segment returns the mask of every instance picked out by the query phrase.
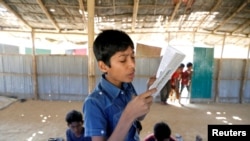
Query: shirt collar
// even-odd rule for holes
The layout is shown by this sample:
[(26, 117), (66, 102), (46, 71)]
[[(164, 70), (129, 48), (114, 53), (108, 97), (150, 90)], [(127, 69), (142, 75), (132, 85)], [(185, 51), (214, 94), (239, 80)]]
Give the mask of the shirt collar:
[(113, 98), (114, 100), (117, 96), (118, 97), (119, 94), (123, 92), (124, 94), (124, 92), (128, 87), (128, 83), (122, 83), (122, 89), (119, 88), (114, 85), (107, 80), (106, 81), (105, 74), (102, 74), (101, 80), (100, 81), (101, 87), (105, 94), (109, 95), (108, 96)]

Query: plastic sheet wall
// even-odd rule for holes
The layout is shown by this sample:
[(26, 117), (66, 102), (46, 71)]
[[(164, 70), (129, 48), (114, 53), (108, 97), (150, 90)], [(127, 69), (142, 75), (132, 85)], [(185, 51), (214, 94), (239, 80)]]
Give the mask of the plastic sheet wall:
[[(44, 100), (65, 100), (69, 101), (82, 100), (88, 95), (88, 60), (87, 56), (82, 56), (46, 55), (37, 55), (37, 75), (38, 93), (39, 99)], [(33, 79), (32, 60), (32, 56), (28, 55), (0, 55), (0, 95), (19, 98), (30, 99), (34, 98), (33, 89)], [(157, 57), (153, 58), (136, 58), (137, 65), (136, 66), (136, 78), (133, 82), (138, 93), (144, 92), (146, 89), (146, 82), (149, 76), (154, 74), (157, 70), (160, 58)], [(96, 65), (96, 82), (98, 82), (102, 74)]]
[[(39, 99), (44, 100), (61, 100), (65, 101), (72, 100), (70, 101), (78, 100), (82, 101), (88, 94), (88, 60), (87, 56), (42, 55), (37, 55), (37, 63), (38, 91)], [(4, 55), (0, 54), (0, 95), (21, 98), (30, 99), (34, 98), (33, 89), (33, 83), (32, 56), (30, 55)], [(246, 63), (246, 59), (221, 59), (221, 75), (220, 79), (215, 78), (218, 71), (218, 59), (214, 59), (213, 83), (212, 88), (212, 101), (215, 94), (215, 84), (219, 81), (218, 85), (219, 91), (218, 95), (219, 97), (219, 102), (225, 102), (236, 103), (239, 101), (240, 95), (239, 95), (242, 83), (242, 78), (244, 71), (244, 67)], [(138, 93), (143, 93), (146, 89), (146, 82), (149, 76), (153, 75), (156, 71), (160, 62), (160, 57), (154, 57), (148, 58), (140, 57), (136, 57), (136, 77), (133, 82), (135, 88)], [(250, 103), (250, 68), (247, 68), (248, 71), (245, 80), (245, 85), (243, 93), (243, 102)], [(101, 73), (96, 66), (96, 82), (100, 80)]]

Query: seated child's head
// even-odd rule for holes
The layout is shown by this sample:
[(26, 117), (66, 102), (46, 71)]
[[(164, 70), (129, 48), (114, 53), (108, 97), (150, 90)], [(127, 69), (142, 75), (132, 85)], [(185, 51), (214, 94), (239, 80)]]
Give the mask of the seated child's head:
[(171, 132), (171, 130), (169, 126), (164, 122), (158, 122), (160, 123), (156, 123), (154, 127), (154, 135), (157, 140), (158, 141), (166, 141), (170, 138)]
[(83, 124), (83, 118), (82, 114), (79, 111), (73, 110), (69, 112), (68, 112), (66, 116), (66, 121), (68, 125), (68, 126), (73, 132), (76, 136), (80, 136), (82, 134)]

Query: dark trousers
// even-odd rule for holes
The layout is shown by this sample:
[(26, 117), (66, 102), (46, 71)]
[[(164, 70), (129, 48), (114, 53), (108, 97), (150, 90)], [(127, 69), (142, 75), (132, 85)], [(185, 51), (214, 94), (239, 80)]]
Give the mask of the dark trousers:
[(162, 102), (166, 102), (167, 98), (168, 99), (170, 91), (171, 91), (171, 82), (170, 79), (162, 89), (160, 92), (161, 103)]
[(182, 92), (185, 87), (186, 87), (189, 94), (190, 89), (190, 85), (186, 85), (182, 84), (181, 85), (180, 96)]

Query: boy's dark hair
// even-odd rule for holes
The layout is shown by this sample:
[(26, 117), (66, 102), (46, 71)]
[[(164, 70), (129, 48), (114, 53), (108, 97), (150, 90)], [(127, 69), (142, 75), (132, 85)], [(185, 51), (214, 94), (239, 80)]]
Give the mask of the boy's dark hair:
[(82, 115), (79, 111), (73, 110), (69, 112), (68, 112), (66, 116), (66, 119), (65, 119), (68, 124), (71, 124), (73, 122), (83, 122), (83, 116)]
[(154, 127), (154, 135), (157, 140), (158, 141), (164, 141), (162, 140), (166, 139), (170, 138), (171, 132), (171, 130), (169, 126), (164, 122), (158, 122), (160, 123), (156, 123)]
[(114, 30), (110, 29), (112, 30), (105, 30), (100, 33), (97, 37), (94, 42), (93, 48), (94, 54), (98, 62), (99, 61), (103, 61), (107, 66), (111, 67), (110, 60), (110, 59), (115, 53), (121, 51), (125, 51), (128, 47), (132, 47), (130, 48), (134, 49), (134, 45), (132, 40), (131, 39), (125, 32), (118, 30)]
[(188, 62), (186, 66), (189, 67), (193, 66), (193, 65), (190, 61), (189, 64)]
[(182, 62), (179, 67), (180, 68), (184, 68), (185, 66)]

